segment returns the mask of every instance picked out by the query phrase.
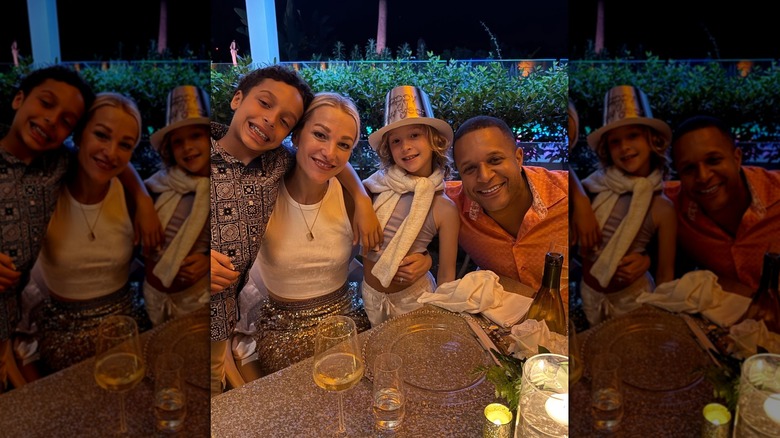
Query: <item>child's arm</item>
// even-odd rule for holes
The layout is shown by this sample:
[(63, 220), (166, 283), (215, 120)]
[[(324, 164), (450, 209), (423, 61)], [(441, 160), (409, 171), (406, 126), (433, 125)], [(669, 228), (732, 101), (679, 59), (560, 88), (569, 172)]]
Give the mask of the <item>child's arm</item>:
[(657, 232), (658, 234), (658, 246), (657, 267), (655, 277), (655, 283), (658, 285), (673, 280), (675, 276), (676, 235), (677, 219), (675, 209), (673, 203), (663, 195), (659, 200), (657, 214), (654, 213), (654, 219), (659, 224)]
[(210, 278), (211, 284), (210, 289), (212, 295), (221, 292), (238, 279), (240, 273), (235, 270), (228, 256), (211, 249), (210, 266)]
[(362, 245), (362, 255), (365, 256), (369, 250), (381, 246), (383, 239), (383, 231), (380, 225), (373, 207), (371, 199), (357, 174), (349, 162), (343, 171), (339, 173), (337, 177), (341, 184), (352, 197), (355, 205), (355, 211), (354, 218), (352, 222), (353, 232), (353, 245), (358, 244)]
[(126, 168), (118, 177), (125, 189), (129, 194), (132, 202), (135, 207), (134, 222), (134, 226), (135, 234), (133, 243), (136, 245), (140, 242), (143, 244), (144, 252), (150, 251), (158, 248), (164, 240), (164, 231), (154, 206), (154, 202), (149, 194), (143, 181), (131, 162)]
[(447, 202), (440, 202), (440, 208), (433, 211), (441, 217), (438, 230), (439, 248), (439, 254), (437, 278), (437, 284), (439, 285), (456, 280), (457, 270), (458, 236), (460, 224), (460, 219), (458, 210), (453, 202), (445, 198)]
[(579, 179), (573, 169), (569, 169), (569, 196), (571, 201), (572, 211), (570, 229), (570, 245), (575, 245), (579, 243), (581, 249), (587, 251), (591, 250), (601, 242), (601, 231), (599, 227), (589, 199)]

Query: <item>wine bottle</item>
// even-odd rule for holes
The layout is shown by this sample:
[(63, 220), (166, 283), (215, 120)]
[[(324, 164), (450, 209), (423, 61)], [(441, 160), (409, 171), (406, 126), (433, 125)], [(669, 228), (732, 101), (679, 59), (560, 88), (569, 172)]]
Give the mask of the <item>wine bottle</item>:
[(555, 332), (565, 336), (567, 328), (566, 319), (560, 289), (560, 282), (563, 263), (563, 255), (559, 253), (548, 252), (545, 257), (544, 271), (541, 285), (534, 298), (525, 319), (533, 319), (539, 321), (545, 321), (548, 328), (551, 332)]
[(775, 333), (780, 333), (780, 295), (778, 295), (778, 283), (780, 276), (780, 253), (772, 252), (767, 252), (764, 254), (762, 271), (759, 286), (755, 293), (747, 310), (741, 320), (751, 319), (764, 322), (768, 330)]

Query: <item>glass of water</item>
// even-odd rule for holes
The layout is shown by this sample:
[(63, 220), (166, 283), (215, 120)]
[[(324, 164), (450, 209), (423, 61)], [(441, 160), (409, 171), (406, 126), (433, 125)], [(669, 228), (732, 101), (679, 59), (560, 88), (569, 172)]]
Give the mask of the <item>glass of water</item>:
[(155, 363), (155, 384), (154, 407), (157, 430), (164, 433), (175, 433), (181, 431), (184, 426), (184, 421), (187, 414), (186, 399), (181, 372), (184, 365), (184, 359), (178, 354), (171, 352), (165, 352), (159, 355)]
[(568, 399), (569, 373), (568, 365), (569, 361), (567, 356), (549, 353), (535, 355), (527, 359), (523, 366), (523, 372), (515, 431), (515, 437), (531, 438), (546, 437), (567, 438), (569, 429), (568, 421), (569, 405)]
[(599, 431), (612, 432), (618, 430), (623, 416), (623, 400), (624, 396), (622, 380), (620, 374), (621, 361), (619, 356), (611, 353), (602, 352), (595, 355), (591, 361), (591, 408), (594, 428)]
[(748, 357), (742, 364), (738, 395), (738, 401), (735, 418), (735, 436), (748, 438), (757, 437), (780, 437), (780, 354), (762, 353)]
[(399, 355), (392, 353), (382, 353), (377, 356), (374, 362), (373, 377), (373, 402), (372, 407), (376, 428), (382, 431), (394, 431), (402, 424), (405, 412), (405, 394), (403, 383), (402, 369), (403, 365), (402, 359)]

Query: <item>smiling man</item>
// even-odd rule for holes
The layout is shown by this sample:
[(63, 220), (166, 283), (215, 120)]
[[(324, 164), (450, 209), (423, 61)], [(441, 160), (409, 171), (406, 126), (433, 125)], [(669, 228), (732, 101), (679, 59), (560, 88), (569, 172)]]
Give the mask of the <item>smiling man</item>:
[[(544, 270), (544, 258), (552, 242), (568, 244), (568, 172), (563, 170), (551, 171), (541, 167), (523, 166), (523, 150), (517, 146), (514, 134), (503, 120), (487, 116), (476, 116), (463, 123), (454, 136), (453, 157), (462, 181), (448, 181), (446, 191), (448, 196), (455, 201), (461, 216), (459, 243), (479, 267), (519, 282), (538, 290)], [(563, 295), (564, 303), (568, 302), (568, 297)]]
[(674, 202), (678, 218), (678, 260), (689, 260), (695, 265), (686, 267), (712, 270), (726, 289), (749, 296), (757, 289), (761, 273), (763, 256), (766, 251), (780, 251), (780, 172), (752, 166), (742, 166), (742, 150), (737, 148), (728, 127), (720, 120), (706, 116), (695, 116), (681, 123), (675, 132), (672, 143), (672, 158), (680, 183), (668, 182), (664, 191)]

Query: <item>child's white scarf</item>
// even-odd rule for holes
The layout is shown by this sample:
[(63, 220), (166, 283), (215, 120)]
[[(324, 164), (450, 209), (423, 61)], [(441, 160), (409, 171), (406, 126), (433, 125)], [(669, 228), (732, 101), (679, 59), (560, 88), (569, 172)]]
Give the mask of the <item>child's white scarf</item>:
[(210, 186), (208, 177), (190, 175), (177, 166), (167, 169), (163, 169), (157, 172), (145, 181), (148, 188), (153, 192), (160, 194), (155, 203), (155, 207), (164, 230), (173, 215), (183, 194), (195, 192), (192, 209), (155, 267), (153, 272), (161, 281), (164, 286), (169, 287), (175, 278), (183, 259), (187, 256), (200, 233), (209, 216), (210, 206)]
[(590, 272), (599, 282), (602, 287), (607, 287), (622, 258), (638, 233), (651, 204), (654, 191), (662, 189), (662, 176), (659, 170), (654, 170), (647, 178), (627, 175), (622, 171), (613, 166), (608, 168), (605, 172), (601, 170), (595, 172), (582, 181), (583, 185), (591, 192), (598, 193), (592, 203), (594, 213), (601, 229), (603, 228), (621, 194), (633, 192), (627, 213), (592, 267)]
[(409, 214), (403, 221), (372, 270), (372, 274), (378, 278), (384, 287), (389, 287), (401, 261), (406, 255), (421, 229), (433, 201), (435, 192), (444, 189), (443, 172), (438, 168), (427, 178), (410, 175), (399, 167), (395, 165), (386, 170), (379, 170), (362, 182), (371, 192), (379, 194), (373, 203), (380, 225), (384, 229), (396, 206), (402, 194), (410, 192), (415, 192)]

